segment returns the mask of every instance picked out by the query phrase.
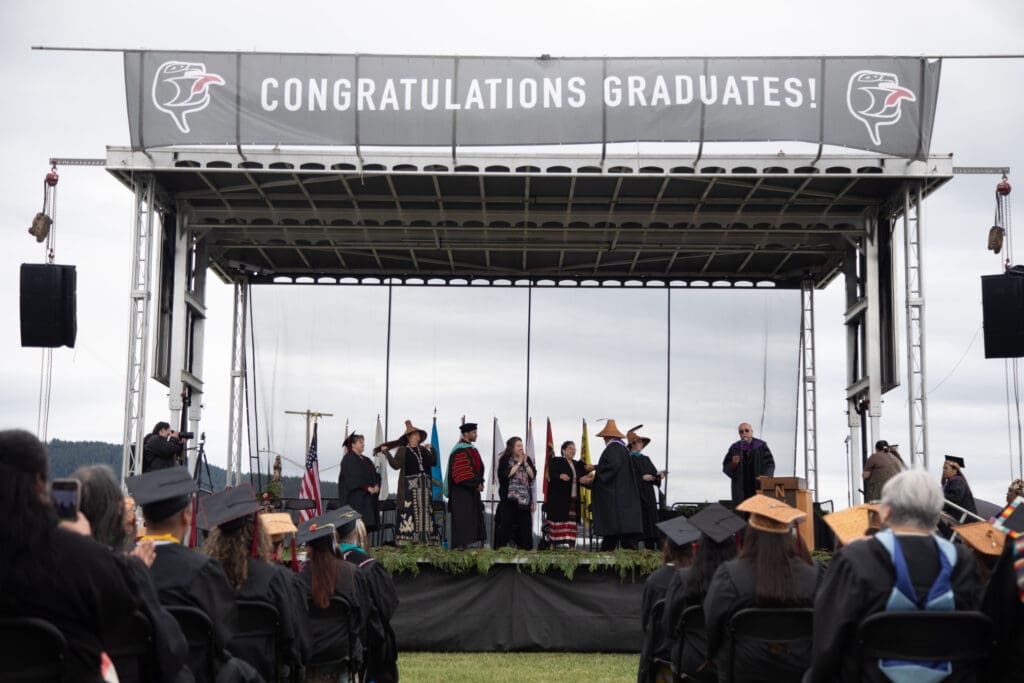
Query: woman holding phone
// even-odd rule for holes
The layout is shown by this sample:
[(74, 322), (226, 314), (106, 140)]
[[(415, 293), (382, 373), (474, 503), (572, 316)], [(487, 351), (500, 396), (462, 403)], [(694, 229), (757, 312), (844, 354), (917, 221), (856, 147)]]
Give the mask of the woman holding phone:
[(500, 502), (498, 508), (496, 524), (497, 528), (494, 539), (494, 548), (500, 548), (512, 541), (520, 550), (533, 550), (532, 513), (536, 507), (534, 486), (536, 471), (533, 461), (525, 455), (522, 438), (512, 437), (506, 441), (506, 447), (498, 461), (498, 473)]

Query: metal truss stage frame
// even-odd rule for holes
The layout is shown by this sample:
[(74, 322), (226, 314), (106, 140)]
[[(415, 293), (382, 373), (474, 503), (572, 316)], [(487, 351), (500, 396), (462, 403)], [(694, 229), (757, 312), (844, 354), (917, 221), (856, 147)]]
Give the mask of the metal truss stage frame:
[[(123, 474), (137, 472), (145, 428), (143, 412), (145, 384), (150, 372), (169, 386), (172, 423), (185, 410), (192, 431), (199, 431), (207, 270), (235, 288), (229, 443), (229, 482), (241, 479), (247, 293), (252, 284), (699, 288), (782, 288), (802, 291), (802, 365), (805, 472), (809, 487), (817, 491), (816, 391), (813, 293), (843, 273), (846, 287), (847, 363), (851, 482), (860, 482), (861, 420), (867, 418), (871, 443), (879, 437), (882, 393), (898, 384), (894, 243), (897, 226), (903, 227), (907, 369), (912, 462), (927, 463), (923, 268), (923, 199), (953, 177), (953, 157), (934, 155), (921, 162), (876, 155), (771, 155), (767, 156), (587, 155), (520, 150), (514, 153), (408, 152), (344, 149), (199, 147), (140, 150), (109, 148), (106, 169), (135, 194), (129, 368), (126, 384)], [(173, 245), (173, 280), (164, 272), (160, 312), (167, 324), (151, 332), (149, 304), (156, 291), (151, 255), (156, 244)]]

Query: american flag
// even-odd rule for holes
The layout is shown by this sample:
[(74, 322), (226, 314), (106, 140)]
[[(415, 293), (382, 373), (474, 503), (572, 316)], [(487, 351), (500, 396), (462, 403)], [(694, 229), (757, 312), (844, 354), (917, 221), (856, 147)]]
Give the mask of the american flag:
[(314, 508), (307, 510), (301, 510), (299, 514), (300, 522), (320, 515), (322, 510), (321, 502), (319, 470), (317, 456), (317, 424), (314, 423), (313, 433), (310, 442), (305, 465), (305, 469), (300, 489), (300, 498), (313, 500), (315, 504)]

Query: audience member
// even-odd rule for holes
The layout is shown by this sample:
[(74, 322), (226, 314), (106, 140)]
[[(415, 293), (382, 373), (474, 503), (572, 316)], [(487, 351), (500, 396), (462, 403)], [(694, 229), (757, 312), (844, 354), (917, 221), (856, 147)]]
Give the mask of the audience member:
[[(889, 681), (879, 661), (861, 670), (861, 657), (856, 636), (859, 624), (868, 616), (881, 611), (926, 609), (947, 610), (971, 610), (977, 608), (979, 587), (975, 564), (967, 548), (950, 543), (934, 533), (943, 504), (942, 491), (923, 470), (901, 472), (883, 488), (880, 511), (883, 529), (868, 540), (851, 543), (835, 553), (820, 589), (815, 607), (813, 658), (808, 681)], [(974, 680), (973, 673), (960, 671), (955, 667), (947, 681)]]
[[(811, 607), (820, 573), (800, 546), (791, 525), (805, 516), (803, 512), (775, 499), (757, 493), (736, 507), (738, 511), (750, 513), (746, 535), (738, 557), (721, 565), (715, 573), (703, 604), (707, 631), (707, 656), (715, 661), (720, 681), (727, 680), (730, 669), (735, 671), (736, 680), (746, 682), (799, 680), (810, 660), (810, 643), (798, 640), (789, 642), (743, 642), (731, 647), (727, 625), (736, 612), (749, 607), (769, 608)], [(733, 648), (733, 660), (727, 661)]]

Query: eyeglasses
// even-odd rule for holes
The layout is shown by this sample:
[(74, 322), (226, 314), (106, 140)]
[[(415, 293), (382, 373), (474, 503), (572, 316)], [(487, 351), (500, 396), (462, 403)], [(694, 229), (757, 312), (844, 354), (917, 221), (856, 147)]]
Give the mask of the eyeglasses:
[(741, 429), (740, 428), (739, 433), (752, 433), (752, 430), (750, 429)]

